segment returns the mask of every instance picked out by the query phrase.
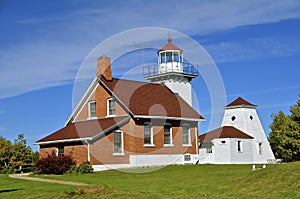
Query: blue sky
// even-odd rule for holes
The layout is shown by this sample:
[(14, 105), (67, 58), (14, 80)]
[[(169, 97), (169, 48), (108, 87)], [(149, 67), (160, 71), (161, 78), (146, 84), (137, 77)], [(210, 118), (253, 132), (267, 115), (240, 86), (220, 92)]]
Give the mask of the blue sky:
[[(38, 0), (20, 1), (11, 1), (5, 0), (0, 2), (0, 135), (13, 141), (19, 133), (24, 133), (29, 145), (35, 149), (34, 142), (62, 127), (72, 111), (72, 103), (73, 85), (78, 69), (85, 58), (96, 45), (115, 34), (134, 28), (151, 27), (159, 27), (173, 29), (189, 36), (204, 47), (216, 64), (223, 80), (226, 92), (226, 103), (229, 103), (239, 96), (259, 106), (257, 110), (264, 128), (268, 134), (271, 121), (271, 114), (282, 110), (288, 114), (290, 105), (296, 102), (300, 93), (300, 2), (296, 0), (276, 1), (272, 0), (254, 1), (239, 1), (235, 0), (223, 1), (120, 1), (42, 1)], [(193, 85), (196, 89), (200, 112), (208, 120), (200, 126), (200, 133), (208, 131), (211, 113), (210, 97), (204, 80), (200, 77), (193, 81)], [(113, 67), (113, 73), (120, 75), (117, 67)], [(162, 46), (167, 42), (163, 41)]]

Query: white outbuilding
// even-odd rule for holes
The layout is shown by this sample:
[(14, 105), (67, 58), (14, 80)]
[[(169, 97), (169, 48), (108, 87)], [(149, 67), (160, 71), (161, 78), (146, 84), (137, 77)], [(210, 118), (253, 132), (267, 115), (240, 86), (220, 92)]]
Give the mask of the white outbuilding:
[(273, 162), (275, 158), (256, 111), (256, 105), (252, 104), (240, 97), (226, 106), (223, 121), (221, 127), (212, 131), (206, 133), (199, 136), (199, 163), (225, 164), (263, 164)]

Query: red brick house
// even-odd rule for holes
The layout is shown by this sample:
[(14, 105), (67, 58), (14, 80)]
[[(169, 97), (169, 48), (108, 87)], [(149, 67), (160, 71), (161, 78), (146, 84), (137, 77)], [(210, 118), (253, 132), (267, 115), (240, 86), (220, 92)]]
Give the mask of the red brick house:
[[(198, 155), (198, 123), (205, 119), (191, 107), (190, 103), (182, 97), (180, 91), (175, 93), (164, 81), (174, 80), (174, 85), (185, 87), (196, 75), (184, 71), (182, 55), (182, 50), (172, 44), (171, 38), (167, 45), (158, 51), (160, 60), (157, 66), (160, 72), (147, 76), (151, 83), (113, 78), (110, 63), (110, 58), (105, 56), (100, 57), (97, 62), (97, 75), (74, 110), (63, 128), (36, 142), (40, 147), (40, 155), (44, 156), (53, 151), (58, 155), (71, 154), (78, 164), (88, 161), (92, 164), (95, 170), (141, 166), (196, 163)], [(160, 67), (168, 67), (163, 72)], [(182, 70), (177, 69), (182, 66)], [(176, 72), (174, 69), (176, 64)]]

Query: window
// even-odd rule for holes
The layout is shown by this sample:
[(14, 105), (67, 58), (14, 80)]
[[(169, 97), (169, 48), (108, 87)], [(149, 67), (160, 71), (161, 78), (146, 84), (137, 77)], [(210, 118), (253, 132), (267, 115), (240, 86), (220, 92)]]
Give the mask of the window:
[(235, 115), (234, 117), (233, 115), (231, 118), (232, 121), (235, 121), (236, 119)]
[(263, 143), (261, 142), (260, 141), (258, 145), (259, 147), (259, 155), (262, 155), (263, 153)]
[(64, 156), (64, 145), (60, 144), (59, 143), (57, 147), (58, 151), (58, 156)]
[(179, 53), (178, 52), (174, 52), (174, 61), (176, 62), (180, 62), (179, 57)]
[(96, 116), (96, 102), (95, 101), (91, 101), (90, 103), (89, 101), (89, 118), (95, 118)]
[(249, 120), (253, 120), (253, 116), (251, 114), (249, 118), (251, 119)]
[(164, 127), (164, 144), (167, 145), (171, 145), (172, 143), (172, 132), (171, 125), (169, 124), (165, 124)]
[(183, 145), (188, 145), (192, 144), (190, 142), (190, 126), (188, 124), (184, 124), (183, 127)]
[(107, 100), (107, 105), (108, 111), (107, 115), (111, 115), (109, 116), (114, 115), (115, 115), (115, 110), (116, 112), (115, 107), (115, 100), (112, 98), (111, 98)]
[(185, 154), (184, 157), (184, 161), (186, 162), (190, 162), (191, 160), (191, 155), (189, 154)]
[(237, 143), (237, 150), (238, 152), (242, 152), (241, 144), (241, 140), (238, 140)]
[(114, 155), (123, 155), (124, 152), (123, 147), (123, 132), (118, 130), (114, 131)]
[(144, 126), (144, 145), (153, 145), (153, 138), (152, 127), (151, 123), (145, 123)]
[(164, 52), (165, 53), (160, 53), (160, 59), (161, 57), (160, 62), (161, 63), (165, 63), (166, 62), (165, 59), (166, 53)]
[(172, 62), (172, 52), (166, 52), (166, 58), (167, 62)]
[(221, 140), (221, 144), (226, 144), (226, 141), (225, 140)]
[(211, 146), (207, 148), (206, 149), (206, 153), (212, 153), (212, 147)]
[(206, 153), (212, 153), (213, 152), (212, 149), (213, 143), (211, 142), (202, 142), (200, 145), (200, 149), (205, 149), (206, 151)]

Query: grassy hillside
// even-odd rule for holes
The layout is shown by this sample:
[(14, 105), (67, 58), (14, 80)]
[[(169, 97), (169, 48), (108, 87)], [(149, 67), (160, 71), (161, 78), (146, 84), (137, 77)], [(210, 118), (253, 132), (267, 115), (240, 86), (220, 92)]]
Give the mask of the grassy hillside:
[(34, 182), (15, 179), (11, 179), (6, 175), (0, 175), (0, 198), (94, 198), (195, 198), (199, 197), (210, 198), (300, 198), (300, 162), (277, 165), (267, 165), (267, 169), (260, 169), (255, 171), (251, 171), (252, 165), (201, 165), (169, 166), (153, 172), (143, 173), (135, 173), (116, 171), (108, 171), (85, 175), (42, 176), (38, 177), (51, 178), (79, 182), (84, 182), (92, 185), (89, 187), (79, 187), (68, 185), (61, 185), (49, 183)]

